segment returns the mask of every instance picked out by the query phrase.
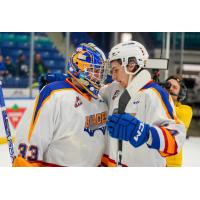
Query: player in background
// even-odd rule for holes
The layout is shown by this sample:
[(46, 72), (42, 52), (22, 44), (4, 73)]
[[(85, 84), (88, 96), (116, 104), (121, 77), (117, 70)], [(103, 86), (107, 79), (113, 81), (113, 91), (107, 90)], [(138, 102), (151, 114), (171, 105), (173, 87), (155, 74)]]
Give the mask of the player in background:
[(45, 86), (40, 92), (39, 96), (36, 100), (35, 106), (29, 131), (27, 131), (28, 122), (25, 122), (23, 127), (16, 135), (15, 149), (18, 156), (15, 160), (13, 166), (96, 166), (100, 165), (105, 146), (105, 135), (107, 112), (107, 106), (98, 95), (101, 84), (105, 79), (105, 68), (106, 66), (105, 57), (102, 51), (93, 44), (89, 43), (90, 44), (81, 44), (73, 54), (68, 63), (68, 76), (70, 77), (63, 81), (56, 81)]
[[(186, 97), (187, 88), (186, 87), (183, 81), (181, 76), (177, 75), (173, 75), (175, 76), (170, 76), (166, 81), (168, 84), (168, 88), (167, 88), (174, 102), (177, 118), (183, 122), (185, 126), (186, 129), (188, 129), (192, 118), (192, 109), (190, 106), (182, 104), (182, 102)], [(167, 157), (166, 159), (167, 161), (167, 166), (170, 167), (181, 167), (182, 165), (182, 150), (176, 155)]]
[[(147, 51), (143, 45), (135, 41), (128, 41), (130, 42), (120, 43), (112, 48), (109, 54), (109, 60), (112, 70), (112, 77), (114, 81), (109, 85), (102, 88), (100, 93), (107, 104), (109, 109), (109, 114), (107, 124), (109, 134), (108, 138), (108, 142), (105, 154), (102, 161), (105, 166), (166, 166), (166, 156), (174, 155), (178, 153), (182, 147), (186, 136), (186, 132), (183, 124), (177, 120), (175, 113), (173, 102), (166, 90), (161, 87), (152, 81), (150, 73), (144, 69), (149, 56)], [(119, 98), (123, 92), (130, 84), (134, 86), (130, 100), (126, 106), (124, 114), (114, 114), (118, 108)], [(121, 162), (119, 162), (119, 140), (123, 141), (122, 146), (122, 153)]]

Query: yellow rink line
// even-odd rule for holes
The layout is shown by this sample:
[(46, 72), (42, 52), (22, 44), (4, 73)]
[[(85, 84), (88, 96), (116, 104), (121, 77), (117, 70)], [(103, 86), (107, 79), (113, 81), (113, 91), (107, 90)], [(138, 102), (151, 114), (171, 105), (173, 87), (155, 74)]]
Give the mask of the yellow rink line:
[[(2, 144), (6, 144), (7, 142), (7, 138), (5, 137), (0, 137), (0, 146)], [(15, 138), (15, 137), (12, 137), (12, 141), (14, 144)]]

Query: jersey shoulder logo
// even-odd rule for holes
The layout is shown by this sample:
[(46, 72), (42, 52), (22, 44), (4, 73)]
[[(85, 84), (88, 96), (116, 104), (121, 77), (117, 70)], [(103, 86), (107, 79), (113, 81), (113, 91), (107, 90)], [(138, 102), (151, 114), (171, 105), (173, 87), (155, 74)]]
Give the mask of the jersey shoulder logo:
[(80, 106), (81, 104), (82, 106), (82, 102), (78, 96), (76, 96), (76, 100), (74, 106), (76, 108)]

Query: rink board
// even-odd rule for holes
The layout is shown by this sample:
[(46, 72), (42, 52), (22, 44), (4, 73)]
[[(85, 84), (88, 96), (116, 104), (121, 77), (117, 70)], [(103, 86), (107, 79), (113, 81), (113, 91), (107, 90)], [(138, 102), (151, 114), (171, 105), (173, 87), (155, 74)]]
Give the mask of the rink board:
[[(5, 99), (5, 103), (6, 105), (9, 123), (10, 128), (12, 137), (14, 141), (14, 139), (16, 134), (18, 134), (18, 131), (22, 125), (25, 120), (27, 123), (31, 123), (30, 122), (32, 115), (34, 104), (34, 99), (29, 99), (25, 98), (27, 99)], [(2, 114), (0, 114), (0, 144), (2, 144), (7, 143), (7, 141), (4, 126), (2, 118)]]

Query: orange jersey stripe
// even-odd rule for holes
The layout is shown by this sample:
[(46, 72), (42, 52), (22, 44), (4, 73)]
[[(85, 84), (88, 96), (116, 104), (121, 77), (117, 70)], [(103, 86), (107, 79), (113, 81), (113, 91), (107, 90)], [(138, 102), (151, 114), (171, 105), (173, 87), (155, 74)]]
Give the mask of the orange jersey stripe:
[(13, 165), (13, 167), (62, 167), (62, 166), (55, 164), (51, 163), (47, 163), (43, 161), (28, 161), (20, 156), (19, 156), (15, 158)]
[[(79, 93), (89, 101), (91, 101), (91, 96), (88, 95), (89, 92), (91, 95), (92, 93), (88, 91), (90, 90), (87, 90), (88, 93), (84, 93), (80, 91), (82, 90), (77, 89), (79, 88), (77, 87), (71, 82), (67, 79), (65, 81), (69, 84)], [(83, 84), (82, 86), (85, 88), (86, 88)]]
[[(110, 158), (109, 157), (108, 155), (104, 154), (102, 158), (102, 162), (103, 166), (112, 167), (116, 167), (117, 165), (115, 161), (116, 160), (114, 160)], [(123, 164), (122, 163), (122, 167), (127, 167), (127, 165)]]
[(101, 161), (104, 166), (111, 167), (116, 167), (116, 162), (108, 157), (109, 156), (104, 154)]
[(177, 153), (177, 145), (175, 140), (171, 133), (165, 128), (163, 127), (161, 127), (161, 129), (163, 133), (165, 141), (165, 148), (163, 152), (163, 153), (173, 155)]

